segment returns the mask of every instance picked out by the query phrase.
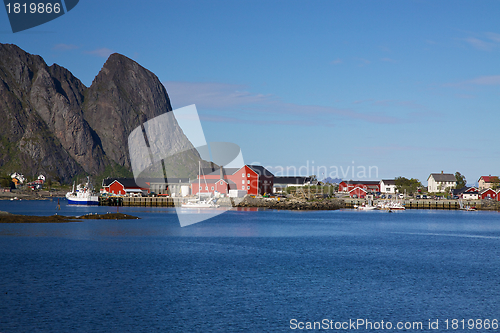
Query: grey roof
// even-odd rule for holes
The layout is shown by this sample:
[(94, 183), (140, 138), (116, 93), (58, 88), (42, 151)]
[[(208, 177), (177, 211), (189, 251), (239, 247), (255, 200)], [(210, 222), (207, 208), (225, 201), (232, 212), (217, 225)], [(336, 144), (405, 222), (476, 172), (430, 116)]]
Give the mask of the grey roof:
[[(223, 168), (223, 173), (226, 175), (232, 175), (242, 168)], [(220, 175), (220, 168), (219, 168), (214, 171), (213, 171), (210, 169), (203, 169), (204, 174), (207, 175)]]
[(385, 179), (381, 180), (383, 181), (385, 185), (396, 185), (395, 183), (395, 179)]
[[(271, 172), (262, 166), (250, 165), (245, 165), (248, 167), (259, 175), (272, 176), (274, 176)], [(226, 175), (234, 175), (237, 171), (241, 170), (241, 168), (223, 168), (223, 173)], [(205, 175), (220, 175), (220, 168), (215, 169), (217, 170), (207, 169), (203, 169), (204, 176)]]
[(470, 189), (470, 187), (466, 187), (468, 186), (458, 189), (452, 189), (452, 194), (455, 195), (459, 196), (460, 195), (465, 192), (469, 189)]
[[(206, 183), (209, 184), (214, 184), (222, 180), (230, 185), (236, 185), (233, 181), (226, 179), (201, 179), (200, 184), (202, 185)], [(198, 184), (198, 179), (191, 181), (191, 184)]]
[(247, 166), (259, 175), (268, 176), (274, 177), (274, 175), (268, 170), (262, 166), (252, 165), (247, 165)]
[(428, 179), (432, 176), (436, 182), (456, 182), (456, 178), (455, 175), (451, 174), (441, 173), (431, 173)]
[(147, 178), (138, 178), (137, 180), (139, 183), (144, 182), (142, 183), (157, 184), (171, 184), (173, 185), (178, 184), (187, 183), (191, 182), (189, 178), (177, 178), (173, 177), (163, 178), (149, 178), (145, 177)]
[(293, 184), (302, 185), (306, 183), (311, 181), (311, 177), (297, 176), (288, 176), (286, 177), (274, 177), (274, 184)]

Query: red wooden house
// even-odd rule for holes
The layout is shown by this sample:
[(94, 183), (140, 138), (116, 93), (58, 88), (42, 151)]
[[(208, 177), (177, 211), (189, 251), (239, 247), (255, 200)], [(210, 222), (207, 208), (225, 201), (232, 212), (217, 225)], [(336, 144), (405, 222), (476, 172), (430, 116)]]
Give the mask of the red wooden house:
[(488, 199), (498, 200), (497, 197), (498, 193), (492, 189), (491, 188), (487, 188), (482, 190), (479, 192), (479, 199)]
[(364, 189), (360, 187), (355, 187), (348, 192), (350, 197), (352, 198), (355, 194), (357, 197), (358, 198), (365, 198), (367, 194), (367, 190)]
[(236, 184), (230, 180), (226, 179), (217, 179), (200, 179), (200, 183), (198, 180), (191, 182), (192, 195), (198, 195), (198, 193), (213, 194), (211, 193), (217, 192), (225, 194), (228, 194), (230, 189), (236, 189)]
[(339, 185), (339, 192), (349, 193), (349, 192), (357, 187), (364, 189), (367, 193), (372, 192), (380, 192), (380, 181), (354, 181), (350, 180), (348, 181), (342, 181)]
[(139, 195), (146, 194), (149, 192), (149, 188), (144, 188), (137, 185), (134, 179), (126, 178), (108, 178), (103, 180), (102, 185), (101, 193), (108, 193), (116, 195), (132, 195), (134, 194)]
[[(215, 191), (225, 194), (229, 194), (229, 190), (242, 190), (247, 191), (247, 194), (256, 195), (267, 193), (272, 193), (274, 179), (274, 175), (265, 168), (261, 166), (250, 165), (246, 165), (240, 168), (224, 168), (214, 171), (209, 170), (206, 174), (201, 175), (200, 184), (199, 186), (198, 180), (191, 182), (192, 194), (197, 194), (201, 187), (201, 193), (212, 193)], [(226, 184), (220, 183), (222, 179)]]

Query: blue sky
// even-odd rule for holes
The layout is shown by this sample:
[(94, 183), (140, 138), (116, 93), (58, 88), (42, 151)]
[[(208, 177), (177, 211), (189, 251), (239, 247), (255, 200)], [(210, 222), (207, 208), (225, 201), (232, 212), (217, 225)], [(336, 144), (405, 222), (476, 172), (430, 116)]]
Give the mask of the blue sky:
[(462, 172), (470, 183), (476, 182), (481, 175), (500, 174), (500, 150), (497, 137), (500, 111), (500, 1), (159, 1), (81, 1), (72, 11), (55, 20), (24, 32), (12, 34), (5, 11), (0, 11), (0, 42), (16, 44), (28, 52), (41, 55), (49, 65), (56, 63), (67, 68), (86, 85), (90, 85), (110, 53), (117, 52), (128, 56), (156, 74), (166, 87), (174, 109), (196, 103), (208, 141), (230, 141), (241, 146), (245, 162), (261, 164), (277, 171), (289, 167), (289, 173), (311, 173), (348, 179), (377, 179), (401, 176), (418, 178), (425, 184), (430, 172)]

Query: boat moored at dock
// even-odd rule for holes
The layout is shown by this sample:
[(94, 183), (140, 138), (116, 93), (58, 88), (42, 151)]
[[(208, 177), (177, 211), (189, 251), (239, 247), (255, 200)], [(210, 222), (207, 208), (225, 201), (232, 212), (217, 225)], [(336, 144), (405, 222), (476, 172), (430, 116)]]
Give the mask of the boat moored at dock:
[(75, 184), (73, 184), (73, 191), (66, 193), (66, 197), (68, 201), (68, 204), (79, 205), (99, 205), (99, 197), (94, 191), (93, 187), (90, 181), (89, 177), (87, 177), (87, 183), (83, 185), (78, 184), (75, 190)]

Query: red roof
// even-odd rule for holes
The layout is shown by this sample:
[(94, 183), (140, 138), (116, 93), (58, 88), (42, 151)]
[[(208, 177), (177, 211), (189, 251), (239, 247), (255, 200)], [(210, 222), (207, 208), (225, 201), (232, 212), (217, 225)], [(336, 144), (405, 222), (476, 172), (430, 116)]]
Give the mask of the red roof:
[(499, 182), (499, 180), (498, 176), (481, 176), (480, 179), (482, 178), (484, 182), (489, 183), (495, 182)]

